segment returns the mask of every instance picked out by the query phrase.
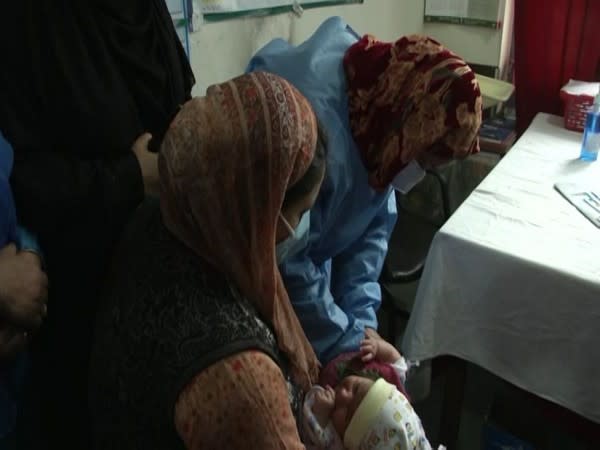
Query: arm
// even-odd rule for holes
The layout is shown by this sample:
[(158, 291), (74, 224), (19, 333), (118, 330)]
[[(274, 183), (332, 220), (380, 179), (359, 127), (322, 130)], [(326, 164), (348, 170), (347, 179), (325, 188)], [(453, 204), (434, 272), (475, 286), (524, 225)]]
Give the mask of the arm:
[(48, 280), (41, 268), (41, 263), (38, 256), (29, 252), (18, 252), (13, 243), (0, 250), (0, 319), (20, 328), (27, 330), (35, 329), (40, 325), (46, 313), (46, 305)]
[(311, 411), (321, 427), (325, 428), (328, 423), (335, 406), (335, 392), (331, 386), (326, 386), (326, 387), (318, 389), (314, 392), (314, 399)]
[(364, 324), (349, 316), (337, 305), (329, 289), (331, 276), (331, 262), (327, 261), (321, 264), (317, 264), (304, 252), (284, 263), (280, 268), (291, 302), (307, 337), (320, 361), (325, 364), (340, 354), (346, 352), (356, 351), (364, 335)]
[(152, 136), (145, 132), (133, 143), (131, 151), (121, 155), (93, 160), (84, 160), (77, 156), (53, 152), (30, 152), (24, 151), (17, 153), (12, 177), (14, 194), (20, 207), (19, 214), (24, 224), (41, 234), (53, 234), (59, 231), (63, 231), (67, 224), (78, 224), (83, 220), (87, 223), (101, 223), (105, 229), (113, 229), (122, 225), (131, 211), (143, 200), (144, 194), (157, 194), (159, 181), (158, 174), (157, 155), (148, 151), (148, 144)]
[(376, 314), (381, 302), (381, 290), (378, 281), (387, 252), (388, 242), (395, 224), (397, 215), (395, 193), (391, 191), (367, 229), (361, 237), (334, 259), (331, 284), (331, 291), (341, 309), (350, 316), (363, 323), (365, 327), (377, 329), (377, 321)]
[(117, 225), (124, 221), (127, 214), (143, 199), (144, 189), (140, 167), (133, 152), (109, 158), (90, 160), (83, 160), (76, 156), (53, 152), (31, 152), (17, 149), (12, 179), (13, 190), (17, 203), (21, 221), (25, 226), (41, 235), (53, 235), (68, 225), (80, 223), (84, 220), (88, 223), (103, 223), (107, 228), (111, 225)]
[(381, 338), (376, 338), (372, 336), (366, 335), (365, 339), (361, 342), (360, 349), (363, 362), (368, 362), (372, 360), (375, 360), (382, 363), (393, 364), (403, 359), (401, 355), (395, 347), (390, 343)]
[(340, 438), (334, 428), (330, 418), (335, 406), (335, 391), (329, 386), (324, 388), (320, 386), (316, 385), (306, 394), (303, 406), (302, 417), (302, 428), (301, 433), (302, 439), (308, 450), (325, 448), (331, 450), (342, 449), (344, 448)]
[(35, 235), (23, 227), (17, 226), (17, 230), (16, 243), (18, 247), (19, 251), (24, 251), (33, 253), (38, 256), (41, 262), (43, 255), (38, 241)]
[(376, 331), (370, 329), (365, 332), (365, 338), (361, 343), (360, 349), (362, 361), (366, 363), (374, 359), (380, 362), (389, 364), (393, 367), (401, 381), (405, 384), (409, 366), (404, 358), (396, 348), (390, 343), (381, 338)]
[(246, 351), (225, 359), (198, 374), (180, 394), (175, 409), (174, 421), (177, 431), (187, 449), (204, 449), (211, 448), (280, 450), (305, 449), (299, 438), (295, 420), (290, 407), (286, 382), (280, 369), (268, 356), (262, 353)]
[[(395, 197), (392, 191), (363, 236), (335, 259), (332, 267), (331, 260), (317, 265), (311, 258), (308, 250), (284, 263), (280, 268), (291, 302), (304, 330), (320, 361), (325, 364), (342, 353), (357, 351), (365, 333), (365, 328), (377, 328), (376, 310), (381, 302), (380, 288), (377, 281), (387, 249), (387, 241), (395, 223), (396, 215)], [(311, 234), (318, 232), (311, 228)]]

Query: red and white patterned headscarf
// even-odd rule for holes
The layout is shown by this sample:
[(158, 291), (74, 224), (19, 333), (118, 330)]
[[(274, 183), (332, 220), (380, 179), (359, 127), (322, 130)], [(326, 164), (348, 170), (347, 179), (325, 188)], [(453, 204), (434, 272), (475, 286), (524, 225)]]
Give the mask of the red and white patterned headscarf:
[(404, 37), (393, 43), (380, 42), (371, 36), (366, 36), (348, 49), (343, 60), (347, 77), (351, 128), (369, 175), (370, 184), (376, 189), (385, 189), (397, 174), (414, 159), (426, 168), (456, 158), (462, 158), (480, 150), (477, 137), (481, 121), (482, 100), (478, 84), (473, 71), (462, 59), (431, 38), (424, 36), (414, 35)]
[(318, 377), (318, 361), (303, 331), (290, 302), (276, 263), (276, 228), (286, 190), (303, 176), (313, 159), (317, 140), (316, 118), (307, 100), (285, 80), (272, 74), (257, 72), (238, 77), (228, 82), (210, 87), (205, 97), (193, 99), (184, 105), (165, 135), (159, 160), (161, 184), (161, 207), (165, 224), (179, 239), (232, 281), (257, 308), (264, 319), (273, 326), (281, 349), (290, 360), (293, 376), (306, 388)]

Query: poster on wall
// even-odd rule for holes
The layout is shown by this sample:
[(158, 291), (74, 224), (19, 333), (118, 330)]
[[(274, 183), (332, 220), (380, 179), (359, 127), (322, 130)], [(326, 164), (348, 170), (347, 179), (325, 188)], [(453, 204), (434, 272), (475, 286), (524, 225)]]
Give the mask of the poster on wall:
[(179, 37), (189, 59), (190, 55), (189, 46), (189, 28), (188, 30), (189, 17), (188, 0), (166, 0), (166, 2), (178, 36)]
[(503, 0), (425, 0), (425, 13), (424, 18), (425, 22), (432, 22), (453, 23), (457, 24), (482, 26), (494, 28), (500, 28), (502, 20), (502, 14), (504, 9)]
[(314, 7), (356, 3), (363, 3), (363, 0), (199, 0), (201, 12), (206, 20), (220, 20), (233, 17), (247, 15), (264, 15), (285, 12), (295, 10), (299, 7), (304, 8), (312, 8)]

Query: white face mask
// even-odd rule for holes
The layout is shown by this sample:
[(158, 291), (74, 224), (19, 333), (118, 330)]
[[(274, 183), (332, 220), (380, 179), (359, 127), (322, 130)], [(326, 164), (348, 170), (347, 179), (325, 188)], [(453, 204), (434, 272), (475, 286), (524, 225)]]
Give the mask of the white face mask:
[(405, 168), (400, 171), (392, 181), (391, 184), (396, 190), (405, 195), (425, 177), (426, 173), (414, 159)]
[(276, 249), (277, 263), (280, 264), (288, 258), (293, 256), (305, 248), (308, 242), (310, 226), (310, 210), (304, 213), (301, 218), (295, 231), (280, 212), (280, 218), (288, 230), (290, 234), (288, 238), (276, 245)]

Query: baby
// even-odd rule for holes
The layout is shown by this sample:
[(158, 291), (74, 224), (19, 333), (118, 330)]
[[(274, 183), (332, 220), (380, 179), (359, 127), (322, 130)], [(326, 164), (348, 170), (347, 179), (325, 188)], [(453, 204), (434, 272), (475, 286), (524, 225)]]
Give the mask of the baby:
[(312, 450), (376, 449), (409, 450), (430, 450), (431, 446), (427, 440), (420, 420), (410, 404), (404, 389), (404, 382), (408, 368), (404, 359), (392, 345), (384, 340), (373, 330), (368, 330), (361, 344), (359, 352), (344, 354), (334, 360), (325, 367), (321, 374), (321, 386), (314, 386), (306, 395), (303, 407), (303, 419), (302, 434), (307, 449)]

